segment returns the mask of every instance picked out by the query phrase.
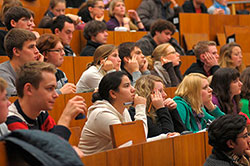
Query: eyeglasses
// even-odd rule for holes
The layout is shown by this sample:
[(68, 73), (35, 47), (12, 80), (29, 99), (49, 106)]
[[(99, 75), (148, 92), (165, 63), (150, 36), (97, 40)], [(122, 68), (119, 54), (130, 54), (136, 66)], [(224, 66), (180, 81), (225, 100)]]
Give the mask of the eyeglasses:
[(242, 138), (245, 139), (250, 137), (250, 133), (245, 133), (244, 135), (240, 136), (236, 137), (238, 138)]
[(50, 52), (54, 52), (63, 53), (64, 51), (64, 49), (57, 49), (51, 50), (53, 49), (49, 50), (46, 51)]
[(94, 8), (98, 8), (102, 10), (106, 9), (102, 6), (94, 6)]

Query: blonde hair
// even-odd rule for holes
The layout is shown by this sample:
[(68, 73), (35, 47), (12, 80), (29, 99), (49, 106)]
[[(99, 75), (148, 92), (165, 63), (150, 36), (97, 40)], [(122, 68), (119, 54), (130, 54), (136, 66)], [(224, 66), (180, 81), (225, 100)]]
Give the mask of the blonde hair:
[(160, 61), (162, 56), (165, 56), (169, 53), (168, 48), (173, 45), (169, 44), (171, 43), (163, 43), (165, 44), (161, 44), (157, 46), (154, 50), (152, 54), (153, 62), (158, 61)]
[[(117, 2), (123, 2), (125, 6), (124, 0), (112, 0), (109, 5), (109, 17), (114, 17), (114, 9)], [(131, 21), (129, 23), (130, 30), (136, 30), (136, 32), (139, 28)], [(127, 18), (127, 13), (125, 15)], [(126, 9), (126, 6), (125, 7)]]
[(156, 47), (153, 52), (151, 56), (151, 58), (147, 58), (149, 63), (148, 68), (151, 70), (153, 70), (153, 68), (155, 61), (161, 61), (161, 57), (167, 55), (169, 53), (167, 49), (167, 48), (172, 45), (169, 43), (163, 43), (165, 44), (161, 44)]
[[(235, 68), (233, 65), (233, 62), (231, 58), (233, 48), (236, 47), (237, 47), (241, 48), (242, 47), (238, 44), (234, 42), (232, 42), (230, 43), (225, 45), (221, 48), (220, 52), (219, 63), (220, 67), (224, 68), (228, 67), (231, 68)], [(240, 73), (245, 69), (245, 64), (244, 66), (243, 61), (240, 66), (236, 68)]]
[(179, 96), (185, 99), (191, 106), (191, 107), (197, 114), (203, 112), (201, 108), (202, 106), (202, 99), (201, 95), (202, 83), (202, 79), (207, 79), (207, 77), (202, 74), (198, 73), (190, 73), (190, 74), (184, 77), (184, 78), (177, 88), (176, 92), (175, 93), (176, 96)]
[(2, 78), (0, 76), (0, 93), (4, 92), (4, 91), (7, 87), (8, 85), (6, 81)]
[(152, 91), (154, 90), (155, 82), (160, 82), (164, 85), (163, 81), (160, 77), (152, 75), (147, 75), (140, 77), (136, 82), (135, 86), (136, 92), (139, 96), (145, 97), (147, 101), (146, 102), (146, 114), (150, 117), (152, 118), (153, 122), (155, 122), (156, 114), (156, 109), (152, 106), (150, 110), (149, 109), (151, 102), (152, 102), (151, 97)]

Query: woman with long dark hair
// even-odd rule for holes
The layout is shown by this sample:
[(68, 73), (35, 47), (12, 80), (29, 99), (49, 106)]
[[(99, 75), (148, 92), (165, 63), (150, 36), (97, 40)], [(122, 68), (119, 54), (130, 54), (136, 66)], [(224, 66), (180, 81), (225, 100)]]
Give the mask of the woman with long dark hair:
[(112, 148), (112, 144), (109, 125), (116, 124), (132, 121), (131, 120), (129, 113), (127, 109), (126, 103), (132, 103), (135, 108), (136, 115), (135, 116), (135, 120), (143, 120), (145, 132), (145, 135), (147, 135), (147, 124), (145, 110), (146, 106), (146, 99), (135, 94), (135, 89), (131, 85), (130, 81), (128, 77), (125, 73), (119, 71), (110, 73), (104, 76), (100, 83), (98, 88), (98, 92), (94, 93), (92, 98), (93, 102), (93, 106), (89, 107), (87, 118), (88, 119), (82, 131), (80, 141), (78, 146), (82, 150), (85, 155), (89, 155), (95, 153), (107, 150)]

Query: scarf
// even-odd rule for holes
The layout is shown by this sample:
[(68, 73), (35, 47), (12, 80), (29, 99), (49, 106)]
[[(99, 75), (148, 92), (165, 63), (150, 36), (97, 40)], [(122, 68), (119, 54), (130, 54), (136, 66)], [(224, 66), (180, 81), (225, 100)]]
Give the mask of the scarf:
[(155, 61), (154, 65), (154, 69), (158, 75), (162, 78), (165, 85), (170, 84), (171, 84), (171, 81), (168, 73), (162, 66), (161, 62), (159, 61)]
[(215, 8), (219, 8), (223, 9), (226, 15), (229, 14), (226, 9), (227, 9), (227, 6), (224, 6), (219, 3), (216, 1), (214, 2), (214, 6)]

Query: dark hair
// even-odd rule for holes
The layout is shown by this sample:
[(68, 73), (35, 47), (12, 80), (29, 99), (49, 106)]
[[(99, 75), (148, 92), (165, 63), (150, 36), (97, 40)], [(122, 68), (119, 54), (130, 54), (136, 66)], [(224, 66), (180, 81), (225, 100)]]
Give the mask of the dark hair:
[(230, 140), (234, 141), (235, 142), (238, 135), (243, 132), (246, 127), (246, 117), (236, 114), (238, 115), (225, 115), (220, 117), (213, 121), (209, 127), (208, 128), (208, 132), (209, 144), (215, 148), (215, 149), (226, 152), (232, 151), (233, 149), (228, 147), (227, 145), (227, 141)]
[[(224, 113), (229, 114), (233, 113), (234, 104), (231, 98), (230, 84), (235, 80), (240, 77), (240, 73), (235, 69), (231, 68), (219, 68), (214, 74), (212, 78), (211, 85), (210, 85), (213, 90), (213, 94), (218, 98), (219, 103), (221, 107), (221, 109)], [(240, 95), (237, 95), (232, 98), (235, 100), (237, 108), (237, 112), (241, 111), (240, 110), (239, 105)]]
[(27, 9), (23, 7), (17, 6), (13, 6), (15, 7), (12, 7), (6, 12), (4, 20), (5, 25), (8, 30), (12, 29), (13, 27), (11, 25), (11, 20), (15, 20), (13, 21), (18, 22), (22, 17), (30, 19), (32, 15), (31, 16), (31, 12)]
[(101, 21), (93, 20), (91, 21), (90, 21), (85, 25), (84, 29), (83, 34), (85, 38), (85, 39), (90, 40), (91, 40), (92, 35), (93, 36), (96, 36), (97, 34), (106, 30), (107, 30), (107, 27), (105, 23)]
[(150, 27), (150, 32), (153, 37), (155, 36), (156, 32), (160, 32), (160, 33), (165, 30), (170, 30), (172, 32), (172, 36), (174, 34), (176, 29), (174, 25), (169, 21), (163, 19), (159, 19), (155, 21)]
[(51, 28), (52, 33), (55, 34), (55, 29), (57, 28), (61, 31), (64, 27), (65, 22), (71, 23), (72, 24), (74, 23), (72, 19), (69, 17), (65, 15), (60, 15), (59, 17), (58, 15), (51, 25), (50, 30)]
[(92, 101), (93, 103), (98, 100), (106, 100), (110, 102), (111, 103), (112, 101), (109, 94), (110, 90), (115, 90), (113, 91), (119, 92), (119, 87), (122, 81), (122, 77), (125, 76), (127, 76), (127, 74), (121, 71), (115, 71), (117, 72), (112, 72), (105, 75), (102, 79), (100, 83), (98, 88), (98, 92), (94, 93), (92, 97)]
[(130, 57), (131, 52), (132, 52), (135, 47), (139, 47), (135, 44), (137, 43), (131, 42), (124, 42), (126, 43), (121, 43), (118, 47), (119, 56), (121, 60), (121, 69), (124, 69), (124, 65), (125, 65), (123, 58), (126, 57)]
[(250, 100), (250, 87), (249, 89), (250, 85), (250, 67), (249, 67), (245, 69), (242, 73), (240, 77), (240, 79), (243, 84), (241, 91), (241, 98), (246, 98), (244, 99)]
[(24, 42), (28, 41), (32, 41), (36, 40), (36, 37), (33, 32), (24, 29), (16, 28), (12, 28), (7, 34), (4, 39), (4, 46), (7, 54), (10, 59), (14, 58), (13, 57), (13, 48), (19, 48), (17, 49), (22, 50)]
[(39, 87), (40, 82), (43, 80), (42, 72), (47, 72), (55, 74), (56, 70), (55, 66), (52, 64), (44, 62), (37, 61), (33, 61), (31, 62), (25, 63), (20, 69), (17, 74), (16, 84), (17, 94), (17, 95), (22, 98), (24, 95), (23, 90), (26, 83), (31, 83), (34, 88), (38, 89)]

